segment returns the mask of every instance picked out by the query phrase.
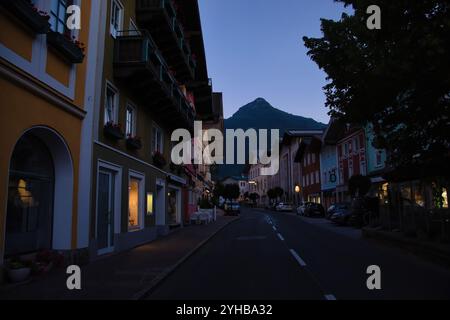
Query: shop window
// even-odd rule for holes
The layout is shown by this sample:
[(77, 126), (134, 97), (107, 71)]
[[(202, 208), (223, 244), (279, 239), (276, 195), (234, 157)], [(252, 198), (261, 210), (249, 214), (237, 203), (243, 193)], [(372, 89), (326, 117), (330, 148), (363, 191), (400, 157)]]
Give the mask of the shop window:
[(147, 216), (149, 216), (153, 215), (154, 209), (154, 197), (153, 193), (147, 193), (147, 200), (146, 198), (147, 206)]
[(17, 143), (12, 156), (10, 165), (7, 206), (5, 244), (5, 256), (13, 256), (51, 248), (52, 242), (53, 209), (55, 174), (55, 169), (51, 153), (43, 141), (30, 133), (26, 133)]
[(412, 186), (414, 186), (413, 190), (414, 200), (415, 204), (421, 207), (425, 207), (425, 200), (422, 184), (418, 183), (416, 183)]
[(443, 203), (443, 208), (447, 208), (447, 209), (449, 208), (448, 197), (448, 193), (447, 189), (444, 188), (443, 191), (442, 195)]
[(141, 204), (141, 180), (134, 177), (130, 177), (129, 182), (129, 200), (128, 204), (129, 220), (129, 230), (132, 231), (136, 230), (141, 229), (142, 219), (140, 213), (142, 209)]

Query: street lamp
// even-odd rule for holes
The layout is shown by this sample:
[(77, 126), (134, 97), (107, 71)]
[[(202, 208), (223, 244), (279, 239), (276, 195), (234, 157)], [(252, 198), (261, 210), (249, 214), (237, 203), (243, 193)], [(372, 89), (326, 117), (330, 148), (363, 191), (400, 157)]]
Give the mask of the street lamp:
[(296, 185), (295, 188), (296, 198), (296, 202), (297, 202), (296, 204), (298, 207), (299, 203), (299, 195), (301, 191), (301, 187), (298, 185)]

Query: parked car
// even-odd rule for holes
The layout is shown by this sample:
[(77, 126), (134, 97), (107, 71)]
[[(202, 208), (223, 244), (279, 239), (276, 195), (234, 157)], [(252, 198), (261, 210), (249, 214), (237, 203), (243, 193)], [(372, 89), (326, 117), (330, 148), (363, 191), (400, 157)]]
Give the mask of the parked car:
[(297, 214), (303, 216), (305, 215), (305, 212), (308, 205), (312, 203), (309, 202), (302, 202), (297, 209)]
[(304, 215), (308, 217), (324, 217), (325, 215), (325, 211), (324, 207), (320, 204), (316, 203), (309, 203), (306, 207)]
[(327, 211), (326, 216), (327, 219), (331, 219), (332, 216), (336, 213), (341, 210), (349, 209), (350, 207), (350, 203), (338, 203), (330, 206)]
[(225, 211), (227, 215), (233, 215), (231, 216), (238, 215), (239, 215), (241, 210), (240, 209), (240, 204), (237, 202), (226, 202), (224, 208)]
[(337, 224), (342, 225), (346, 225), (348, 224), (351, 217), (351, 213), (350, 206), (348, 205), (340, 205), (342, 206), (337, 206), (334, 210), (334, 212), (330, 218), (331, 221)]
[(276, 211), (279, 212), (291, 212), (293, 211), (293, 207), (292, 204), (284, 203), (279, 203), (276, 207)]

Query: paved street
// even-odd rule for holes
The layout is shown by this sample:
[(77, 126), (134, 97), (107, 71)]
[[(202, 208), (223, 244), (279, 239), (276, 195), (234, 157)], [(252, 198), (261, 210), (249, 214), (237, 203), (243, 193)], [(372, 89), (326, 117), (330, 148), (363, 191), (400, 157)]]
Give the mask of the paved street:
[[(244, 209), (241, 219), (229, 225), (180, 267), (148, 296), (149, 299), (322, 299), (446, 299), (450, 298), (450, 270), (423, 260), (404, 251), (361, 238), (361, 231), (353, 229), (337, 227), (322, 219), (308, 219), (289, 214), (284, 214), (260, 210)], [(369, 291), (366, 286), (367, 277), (366, 270), (369, 265), (377, 265), (381, 267), (382, 275), (382, 291)]]

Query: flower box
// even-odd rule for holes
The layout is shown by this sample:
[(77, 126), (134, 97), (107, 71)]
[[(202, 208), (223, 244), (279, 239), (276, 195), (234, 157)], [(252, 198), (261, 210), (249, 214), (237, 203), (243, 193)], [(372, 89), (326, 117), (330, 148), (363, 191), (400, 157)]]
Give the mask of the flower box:
[(71, 39), (70, 36), (61, 34), (57, 32), (52, 31), (47, 34), (47, 40), (48, 44), (52, 46), (59, 54), (69, 62), (74, 64), (78, 64), (83, 62), (85, 56), (83, 51), (84, 49), (78, 44)]
[(30, 28), (34, 33), (39, 34), (46, 34), (50, 29), (49, 19), (50, 17), (47, 13), (40, 11), (32, 4), (30, 0), (0, 0), (0, 5), (2, 6), (12, 14), (17, 17), (20, 21)]
[(104, 130), (104, 135), (112, 139), (116, 140), (120, 140), (124, 139), (124, 135), (121, 129), (120, 125), (109, 123), (105, 125)]
[(128, 137), (126, 141), (127, 146), (129, 149), (136, 150), (140, 150), (142, 147), (142, 142), (140, 138), (136, 137)]

